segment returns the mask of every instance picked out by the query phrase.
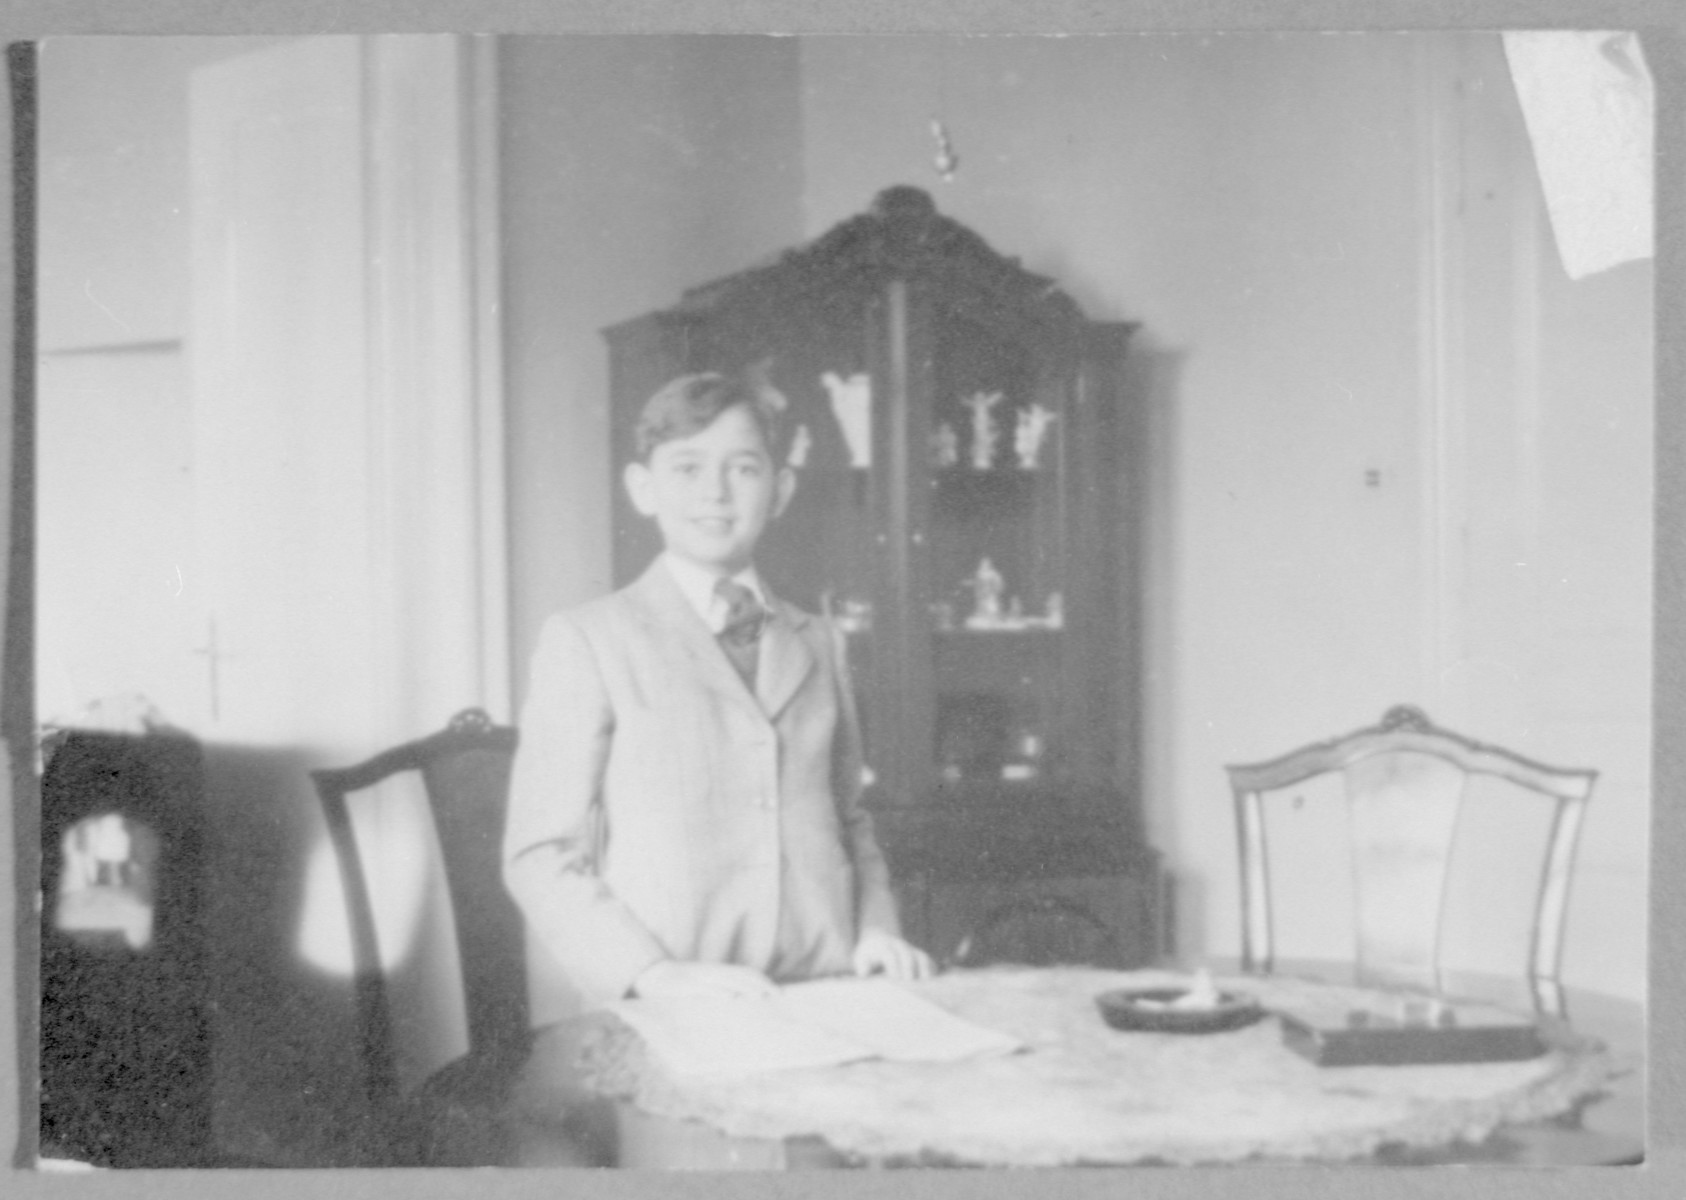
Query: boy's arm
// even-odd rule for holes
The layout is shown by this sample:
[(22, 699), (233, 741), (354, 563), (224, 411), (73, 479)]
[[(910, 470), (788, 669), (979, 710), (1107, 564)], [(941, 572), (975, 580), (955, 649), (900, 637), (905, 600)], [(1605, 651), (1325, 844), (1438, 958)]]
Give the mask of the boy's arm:
[(864, 747), (852, 683), (848, 671), (845, 639), (838, 627), (828, 621), (842, 716), (840, 735), (835, 749), (834, 776), (838, 813), (855, 874), (857, 925), (860, 931), (878, 930), (900, 938), (900, 924), (891, 887), (888, 866), (872, 829), (872, 819), (862, 803)]
[(601, 820), (600, 791), (614, 728), (613, 712), (595, 657), (576, 623), (563, 615), (548, 621), (533, 659), (529, 690), (520, 718), (520, 745), (513, 765), (504, 840), (504, 879), (534, 933), (589, 1001), (604, 1002), (624, 997), (645, 967), (668, 956), (649, 930), (618, 900), (598, 875), (597, 838)]

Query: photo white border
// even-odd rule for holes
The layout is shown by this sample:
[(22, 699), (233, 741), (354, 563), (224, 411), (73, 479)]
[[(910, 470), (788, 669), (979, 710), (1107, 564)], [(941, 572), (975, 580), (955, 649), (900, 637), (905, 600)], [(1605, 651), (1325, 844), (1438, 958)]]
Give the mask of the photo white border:
[[(898, 1195), (1210, 1197), (1468, 1197), (1680, 1197), (1686, 1192), (1686, 1007), (1677, 1002), (1686, 974), (1686, 875), (1678, 866), (1686, 856), (1686, 640), (1686, 337), (1682, 337), (1682, 163), (1686, 163), (1686, 7), (1673, 0), (1399, 0), (1352, 3), (1335, 0), (970, 0), (856, 0), (666, 0), (344, 0), (337, 4), (291, 0), (153, 0), (142, 7), (130, 0), (0, 0), (0, 31), (7, 43), (61, 34), (569, 33), (694, 32), (787, 33), (1088, 33), (1193, 30), (1640, 28), (1659, 95), (1658, 163), (1675, 165), (1658, 179), (1656, 443), (1657, 447), (1655, 637), (1648, 1160), (1644, 1167), (1551, 1169), (1496, 1168), (1260, 1167), (1009, 1172), (806, 1173), (799, 1182), (770, 1174), (706, 1175), (528, 1171), (127, 1171), (51, 1175), (7, 1163), (0, 1190), (15, 1197), (331, 1197), (534, 1196), (786, 1196), (862, 1196), (892, 1188)], [(0, 1144), (11, 1161), (18, 1122), (18, 1040), (7, 1035), (0, 1063)], [(0, 989), (0, 1024), (13, 1029), (35, 972), (20, 972), (12, 937), (0, 938), (0, 964), (19, 989)], [(0, 906), (10, 910), (14, 887), (14, 822), (0, 821)], [(13, 288), (0, 289), (6, 323), (15, 318)], [(3, 362), (12, 378), (13, 346), (7, 339)], [(11, 186), (0, 192), (0, 208), (11, 211)], [(14, 251), (8, 236), (0, 247), (9, 265)]]

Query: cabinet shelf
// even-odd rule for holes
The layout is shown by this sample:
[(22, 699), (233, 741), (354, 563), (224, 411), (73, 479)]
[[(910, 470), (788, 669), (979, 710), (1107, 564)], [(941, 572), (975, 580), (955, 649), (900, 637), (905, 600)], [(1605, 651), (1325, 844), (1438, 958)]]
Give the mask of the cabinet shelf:
[(964, 627), (931, 631), (940, 644), (947, 644), (969, 650), (986, 643), (1028, 646), (1045, 650), (1049, 640), (1058, 638), (1064, 631), (1063, 627), (1053, 627), (1045, 625), (1028, 625), (1020, 626), (1005, 625), (992, 627)]
[(1056, 473), (1045, 468), (1033, 471), (1005, 468), (979, 471), (962, 468), (949, 468), (934, 472), (930, 479), (933, 516), (943, 523), (988, 524), (1003, 520), (1023, 520), (1032, 512), (1040, 493), (1053, 491), (1059, 482)]
[(978, 879), (994, 875), (1017, 879), (1046, 875), (1140, 871), (1153, 865), (1156, 859), (1126, 820), (1122, 820), (1111, 797), (1076, 793), (1054, 786), (982, 785), (969, 794), (944, 790), (930, 806), (880, 811), (874, 818), (890, 840), (892, 864), (909, 872), (922, 871), (937, 877)]
[(933, 676), (937, 692), (1015, 691), (1057, 678), (1063, 667), (1060, 652), (1061, 631), (1031, 630), (991, 632), (954, 631), (933, 633)]
[(960, 465), (931, 469), (929, 476), (932, 486), (948, 488), (1031, 488), (1039, 480), (1057, 475), (1057, 469), (1045, 464), (1029, 469), (1013, 465), (996, 465), (984, 470)]

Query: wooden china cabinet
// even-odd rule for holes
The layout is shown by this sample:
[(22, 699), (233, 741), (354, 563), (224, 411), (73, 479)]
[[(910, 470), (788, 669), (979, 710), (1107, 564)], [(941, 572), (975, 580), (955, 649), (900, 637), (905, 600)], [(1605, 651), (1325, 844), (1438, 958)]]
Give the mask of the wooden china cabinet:
[[(1111, 929), (1119, 966), (1143, 963), (1159, 954), (1162, 917), (1156, 856), (1144, 845), (1137, 816), (1137, 504), (1129, 500), (1139, 452), (1123, 404), (1120, 372), (1131, 325), (1088, 321), (1053, 282), (998, 254), (914, 187), (886, 189), (868, 210), (770, 263), (687, 291), (675, 306), (608, 328), (618, 461), (629, 458), (631, 431), (643, 402), (672, 376), (700, 370), (760, 370), (788, 401), (789, 461), (800, 479), (792, 506), (767, 535), (757, 561), (776, 593), (835, 620), (845, 636), (870, 765), (867, 799), (891, 863), (909, 936), (944, 961), (978, 923), (1026, 898), (1087, 911)], [(638, 574), (658, 548), (654, 533), (617, 492), (614, 516), (617, 585)]]

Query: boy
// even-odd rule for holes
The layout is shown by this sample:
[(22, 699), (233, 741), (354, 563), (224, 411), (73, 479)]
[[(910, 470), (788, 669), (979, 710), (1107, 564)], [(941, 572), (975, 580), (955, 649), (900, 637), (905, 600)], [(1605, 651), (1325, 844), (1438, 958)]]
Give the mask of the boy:
[(531, 926), (589, 1005), (631, 996), (694, 994), (759, 996), (779, 982), (852, 972), (910, 980), (930, 973), (930, 959), (901, 939), (883, 858), (859, 801), (861, 747), (831, 636), (824, 623), (770, 596), (752, 564), (756, 543), (792, 498), (795, 474), (776, 460), (781, 399), (753, 383), (711, 373), (679, 377), (650, 399), (637, 428), (637, 455), (623, 480), (636, 511), (655, 522), (666, 548), (639, 579), (621, 591), (549, 619), (535, 655), (512, 782), (504, 849), (506, 881)]

